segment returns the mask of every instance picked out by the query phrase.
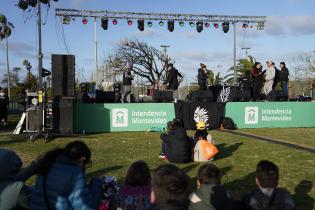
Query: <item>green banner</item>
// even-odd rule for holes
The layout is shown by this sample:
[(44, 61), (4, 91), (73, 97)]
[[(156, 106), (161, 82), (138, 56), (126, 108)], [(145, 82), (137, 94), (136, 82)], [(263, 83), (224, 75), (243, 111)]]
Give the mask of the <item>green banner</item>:
[(236, 123), (238, 128), (256, 128), (279, 127), (315, 127), (315, 103), (311, 102), (243, 102), (245, 103), (237, 102), (231, 102), (226, 104), (225, 116), (232, 118), (235, 123)]
[(153, 127), (165, 127), (168, 121), (172, 120), (175, 116), (174, 105), (173, 103), (134, 103), (130, 104), (124, 103), (126, 104), (75, 104), (74, 119), (74, 130), (76, 133), (89, 132), (102, 132), (125, 131), (144, 131), (148, 130)]

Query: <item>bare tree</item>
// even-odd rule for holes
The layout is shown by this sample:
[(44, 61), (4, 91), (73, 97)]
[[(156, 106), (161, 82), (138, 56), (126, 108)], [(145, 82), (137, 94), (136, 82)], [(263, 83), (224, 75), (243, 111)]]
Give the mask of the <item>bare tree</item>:
[(112, 67), (121, 71), (126, 70), (129, 62), (133, 64), (132, 68), (132, 72), (137, 75), (138, 75), (148, 82), (152, 84), (156, 80), (161, 80), (165, 79), (165, 67), (166, 63), (164, 60), (163, 52), (153, 47), (142, 41), (136, 40), (131, 40), (125, 39), (120, 42), (115, 50), (113, 54), (109, 55), (105, 60), (109, 67)]

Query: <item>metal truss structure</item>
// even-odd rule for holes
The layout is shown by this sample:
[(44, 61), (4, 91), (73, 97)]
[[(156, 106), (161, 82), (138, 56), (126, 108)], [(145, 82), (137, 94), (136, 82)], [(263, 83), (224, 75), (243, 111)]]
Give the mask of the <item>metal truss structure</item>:
[(115, 19), (138, 20), (157, 20), (186, 21), (190, 21), (199, 22), (197, 21), (206, 22), (226, 22), (235, 23), (239, 22), (246, 23), (262, 23), (266, 22), (266, 16), (240, 16), (218, 15), (211, 15), (183, 14), (161, 13), (151, 13), (129, 12), (117, 12), (104, 10), (102, 11), (83, 10), (69, 9), (64, 9), (56, 8), (56, 16), (69, 17), (83, 17), (111, 19)]

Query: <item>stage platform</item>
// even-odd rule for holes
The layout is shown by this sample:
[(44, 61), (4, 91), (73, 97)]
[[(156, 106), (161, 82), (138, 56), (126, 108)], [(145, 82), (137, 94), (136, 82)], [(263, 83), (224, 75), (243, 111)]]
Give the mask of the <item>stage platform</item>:
[(315, 127), (315, 102), (238, 102), (216, 103), (218, 102), (206, 103), (179, 102), (177, 103), (135, 103), (113, 104), (75, 104), (74, 111), (74, 133), (80, 133), (103, 132), (130, 131), (147, 131), (153, 128), (160, 128), (165, 127), (167, 122), (171, 120), (176, 116), (183, 117), (186, 129), (194, 129), (195, 120), (199, 117), (207, 118), (210, 126), (213, 129), (219, 127), (220, 121), (223, 117), (230, 117), (236, 124), (238, 128), (260, 128), (283, 127)]

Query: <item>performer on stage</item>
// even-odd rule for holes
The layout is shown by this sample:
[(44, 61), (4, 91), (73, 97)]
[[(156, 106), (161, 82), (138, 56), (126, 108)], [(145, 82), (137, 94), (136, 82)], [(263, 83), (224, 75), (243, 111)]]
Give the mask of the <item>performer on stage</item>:
[(259, 97), (261, 92), (262, 82), (262, 66), (260, 62), (255, 62), (255, 63), (252, 70), (251, 75), (252, 73), (252, 95), (253, 101), (256, 101)]
[(266, 71), (265, 76), (265, 80), (266, 80), (263, 88), (267, 101), (270, 98), (268, 94), (273, 90), (273, 85), (276, 71), (273, 65), (273, 62), (270, 60), (269, 59), (266, 63), (268, 68)]
[(206, 90), (207, 88), (207, 72), (206, 65), (202, 63), (200, 63), (200, 68), (198, 70), (198, 81), (199, 89), (202, 90)]
[(133, 77), (131, 74), (132, 67), (132, 63), (130, 63), (132, 62), (128, 63), (128, 67), (127, 71), (124, 71), (123, 76), (123, 86), (124, 90), (123, 101), (125, 103), (130, 103), (131, 101), (131, 95), (130, 97), (131, 92), (131, 88)]
[(287, 67), (286, 66), (285, 62), (280, 62), (280, 63), (279, 80), (281, 84), (281, 92), (282, 96), (286, 97), (287, 100), (288, 98), (288, 87), (289, 75), (289, 71)]
[(179, 99), (178, 88), (179, 84), (178, 79), (178, 77), (184, 78), (183, 77), (173, 65), (172, 63), (171, 63), (167, 65), (167, 71), (168, 69), (167, 75), (167, 79), (166, 84), (167, 82), (167, 87), (168, 89), (173, 91), (173, 99)]

